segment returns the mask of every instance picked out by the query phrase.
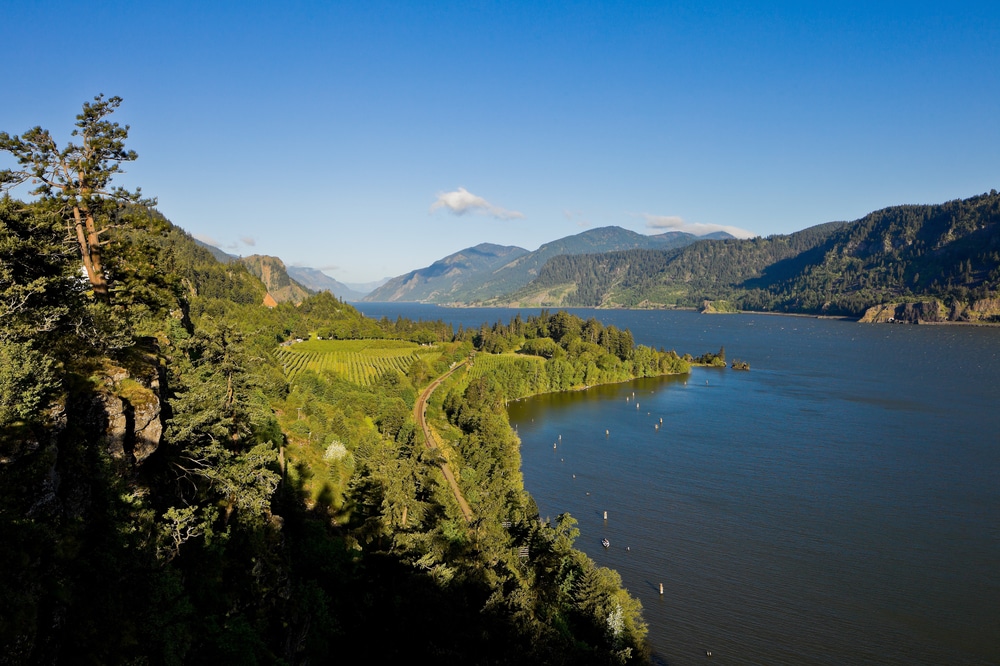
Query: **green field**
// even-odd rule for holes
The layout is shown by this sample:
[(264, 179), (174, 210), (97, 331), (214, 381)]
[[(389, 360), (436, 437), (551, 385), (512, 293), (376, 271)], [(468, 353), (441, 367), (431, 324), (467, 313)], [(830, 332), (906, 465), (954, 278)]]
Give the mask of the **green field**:
[(431, 364), (440, 353), (435, 347), (426, 347), (411, 342), (395, 340), (311, 340), (279, 348), (276, 352), (276, 356), (282, 364), (286, 375), (290, 379), (307, 370), (317, 372), (330, 371), (352, 382), (365, 386), (372, 384), (384, 373), (391, 369), (406, 374), (413, 362), (420, 357)]

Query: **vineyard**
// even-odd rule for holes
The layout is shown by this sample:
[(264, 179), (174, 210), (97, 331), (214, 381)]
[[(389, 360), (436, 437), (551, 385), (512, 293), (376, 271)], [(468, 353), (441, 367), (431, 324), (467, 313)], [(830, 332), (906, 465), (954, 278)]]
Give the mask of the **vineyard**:
[(307, 370), (318, 372), (329, 371), (359, 385), (366, 386), (375, 382), (379, 377), (390, 369), (406, 374), (413, 362), (419, 358), (431, 363), (440, 352), (434, 348), (423, 347), (414, 343), (396, 340), (311, 340), (280, 348), (276, 352), (276, 356), (283, 365), (286, 376), (290, 379)]

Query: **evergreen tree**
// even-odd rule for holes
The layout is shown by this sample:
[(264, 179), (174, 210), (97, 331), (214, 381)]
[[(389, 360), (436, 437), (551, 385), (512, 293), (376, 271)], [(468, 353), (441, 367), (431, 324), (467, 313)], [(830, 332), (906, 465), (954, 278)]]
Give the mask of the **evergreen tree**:
[(71, 135), (80, 137), (80, 144), (68, 143), (61, 150), (49, 131), (37, 126), (18, 136), (0, 132), (0, 151), (12, 153), (20, 168), (0, 170), (0, 187), (7, 189), (25, 182), (37, 184), (31, 193), (38, 196), (67, 222), (74, 235), (95, 296), (102, 301), (110, 300), (109, 286), (104, 270), (102, 247), (108, 242), (104, 235), (115, 223), (119, 204), (152, 204), (151, 200), (144, 200), (138, 187), (134, 192), (110, 185), (113, 177), (122, 171), (121, 163), (136, 160), (136, 152), (124, 148), (129, 129), (107, 119), (120, 105), (122, 98), (97, 95), (92, 102), (85, 102)]

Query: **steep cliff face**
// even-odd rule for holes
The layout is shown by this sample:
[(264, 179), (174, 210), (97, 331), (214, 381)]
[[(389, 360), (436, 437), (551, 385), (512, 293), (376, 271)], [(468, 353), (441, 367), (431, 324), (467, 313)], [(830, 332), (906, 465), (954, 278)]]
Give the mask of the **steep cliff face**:
[(265, 284), (268, 292), (276, 302), (280, 303), (290, 301), (297, 304), (306, 298), (309, 294), (308, 290), (290, 277), (283, 262), (279, 258), (263, 255), (253, 255), (240, 260), (249, 270)]

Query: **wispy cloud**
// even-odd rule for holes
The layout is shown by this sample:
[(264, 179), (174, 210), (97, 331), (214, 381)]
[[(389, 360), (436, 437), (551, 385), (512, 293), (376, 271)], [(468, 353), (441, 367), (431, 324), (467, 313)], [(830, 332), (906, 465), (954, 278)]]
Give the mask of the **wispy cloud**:
[(643, 214), (647, 228), (665, 231), (680, 231), (700, 236), (715, 232), (724, 231), (737, 238), (752, 238), (759, 234), (738, 227), (716, 224), (688, 222), (678, 216), (661, 216), (649, 214)]
[(219, 241), (210, 236), (203, 234), (193, 233), (192, 236), (198, 240), (219, 249), (228, 250), (236, 249), (239, 245), (236, 243), (231, 243), (227, 244)]
[(577, 226), (581, 228), (589, 228), (591, 224), (582, 211), (574, 211), (566, 209), (563, 212), (564, 217), (571, 222), (572, 222)]
[(444, 208), (456, 215), (462, 215), (469, 213), (488, 215), (502, 220), (517, 219), (524, 219), (524, 214), (517, 211), (508, 210), (490, 203), (483, 198), (468, 192), (465, 188), (460, 187), (455, 191), (438, 194), (436, 201), (430, 207), (429, 212), (433, 213), (439, 209)]
[(192, 233), (193, 237), (207, 244), (220, 249), (230, 251), (239, 249), (240, 245), (252, 247), (256, 245), (255, 238), (248, 236), (241, 237), (238, 241), (225, 243), (205, 234)]

